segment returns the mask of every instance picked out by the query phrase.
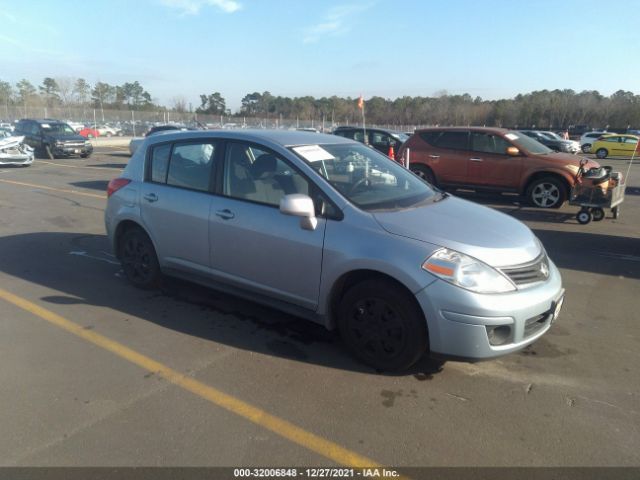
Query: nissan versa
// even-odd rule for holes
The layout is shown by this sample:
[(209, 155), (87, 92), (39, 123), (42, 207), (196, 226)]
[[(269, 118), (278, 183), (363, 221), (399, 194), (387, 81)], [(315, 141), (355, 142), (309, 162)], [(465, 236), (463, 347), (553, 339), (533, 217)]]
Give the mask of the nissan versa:
[(425, 354), (471, 359), (487, 359), (520, 350), (544, 334), (559, 314), (564, 293), (559, 272), (529, 228), (509, 216), (444, 193), (370, 147), (346, 138), (301, 131), (246, 131), (180, 132), (148, 137), (129, 162), (121, 177), (110, 181), (105, 219), (107, 233), (128, 280), (140, 288), (154, 288), (164, 274), (181, 277), (245, 298), (260, 302), (339, 330), (343, 340), (360, 360), (382, 370), (404, 370)]

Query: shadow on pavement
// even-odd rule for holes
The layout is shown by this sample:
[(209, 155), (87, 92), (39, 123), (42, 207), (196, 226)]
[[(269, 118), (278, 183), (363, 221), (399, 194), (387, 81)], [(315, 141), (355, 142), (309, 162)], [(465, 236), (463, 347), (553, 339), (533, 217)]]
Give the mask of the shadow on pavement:
[(71, 185), (83, 188), (90, 189), (98, 190), (102, 192), (106, 192), (109, 181), (107, 180), (98, 180), (94, 181), (87, 181), (69, 182), (69, 185)]
[(88, 167), (101, 167), (105, 168), (124, 169), (127, 165), (127, 163), (105, 163), (103, 164), (96, 164), (88, 165)]
[[(243, 299), (220, 293), (186, 281), (168, 278), (160, 291), (142, 291), (130, 285), (123, 277), (111, 253), (107, 236), (77, 233), (43, 232), (0, 237), (0, 270), (12, 276), (60, 292), (56, 295), (41, 297), (39, 301), (56, 305), (84, 304), (112, 309), (127, 317), (133, 316), (182, 333), (225, 345), (262, 354), (339, 369), (365, 373), (375, 373), (372, 369), (351, 358), (335, 332), (329, 332), (322, 326)], [(402, 376), (412, 375), (418, 380), (429, 380), (442, 369), (443, 362), (425, 357), (410, 369), (397, 375)], [(92, 323), (85, 328), (95, 328)]]

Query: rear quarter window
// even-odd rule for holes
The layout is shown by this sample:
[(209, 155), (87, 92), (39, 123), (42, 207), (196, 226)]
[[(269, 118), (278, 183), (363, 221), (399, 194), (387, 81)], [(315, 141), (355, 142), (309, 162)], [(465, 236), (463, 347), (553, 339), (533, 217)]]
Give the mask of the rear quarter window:
[(151, 164), (149, 169), (150, 173), (149, 176), (151, 181), (157, 183), (166, 183), (167, 174), (170, 154), (171, 152), (171, 144), (167, 144), (153, 147), (149, 157)]

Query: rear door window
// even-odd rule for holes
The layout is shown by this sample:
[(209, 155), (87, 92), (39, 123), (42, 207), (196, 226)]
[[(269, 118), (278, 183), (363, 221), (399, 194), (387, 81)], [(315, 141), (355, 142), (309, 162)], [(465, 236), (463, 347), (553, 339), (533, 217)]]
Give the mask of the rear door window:
[(478, 152), (503, 155), (506, 154), (506, 150), (510, 145), (506, 140), (499, 136), (482, 132), (472, 132), (471, 136), (472, 150)]
[(208, 191), (210, 187), (214, 162), (215, 150), (215, 144), (210, 142), (196, 143), (178, 143), (174, 144), (169, 162), (169, 166), (166, 183), (169, 185), (201, 191)]
[(451, 149), (464, 150), (468, 149), (469, 133), (468, 131), (444, 131), (436, 141), (436, 146), (440, 148), (446, 148)]

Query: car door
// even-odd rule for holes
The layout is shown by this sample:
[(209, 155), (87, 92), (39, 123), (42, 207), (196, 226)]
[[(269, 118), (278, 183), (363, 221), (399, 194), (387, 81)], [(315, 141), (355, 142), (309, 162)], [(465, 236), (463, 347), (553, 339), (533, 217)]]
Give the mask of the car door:
[(511, 156), (507, 154), (507, 147), (512, 146), (507, 140), (496, 134), (478, 131), (471, 131), (471, 148), (468, 166), (468, 184), (473, 185), (484, 186), (492, 188), (518, 188), (522, 166), (522, 156)]
[(632, 156), (636, 148), (638, 143), (638, 139), (633, 137), (622, 137), (621, 151), (620, 155), (628, 156)]
[(323, 246), (326, 218), (318, 217), (317, 227), (313, 230), (301, 229), (300, 218), (282, 214), (279, 210), (279, 201), (285, 194), (296, 193), (311, 195), (316, 187), (283, 158), (258, 145), (235, 141), (227, 143), (223, 171), (218, 187), (222, 195), (216, 198), (209, 221), (211, 252), (211, 264), (213, 271), (225, 281), (255, 292), (264, 294), (310, 309), (316, 309), (318, 302)]
[(209, 269), (209, 217), (212, 199), (211, 193), (216, 161), (217, 143), (210, 139), (198, 141), (159, 144), (151, 148), (148, 154), (146, 173), (146, 179), (140, 190), (141, 215), (145, 225), (156, 247), (159, 260), (164, 266), (177, 269), (203, 272)]
[[(466, 184), (468, 179), (467, 172), (470, 155), (469, 144), (469, 130), (451, 130), (449, 131), (443, 131), (440, 135), (430, 138), (433, 146), (428, 152), (424, 152), (421, 157), (433, 170), (437, 178), (438, 183), (443, 184)], [(412, 151), (411, 155), (415, 155)]]

